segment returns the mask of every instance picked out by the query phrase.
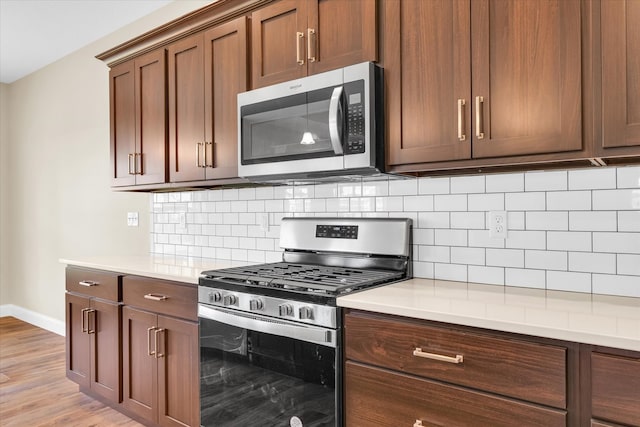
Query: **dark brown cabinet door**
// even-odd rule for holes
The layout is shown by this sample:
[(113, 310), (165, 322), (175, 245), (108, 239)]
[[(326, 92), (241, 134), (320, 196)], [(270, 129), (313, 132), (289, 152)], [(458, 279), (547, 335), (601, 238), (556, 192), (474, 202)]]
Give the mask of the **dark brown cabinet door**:
[(120, 320), (120, 304), (93, 299), (91, 299), (91, 311), (88, 317), (91, 342), (90, 350), (91, 364), (91, 383), (90, 387), (92, 391), (114, 402), (121, 402), (121, 383), (120, 379), (121, 369)]
[(130, 411), (146, 419), (157, 422), (158, 395), (157, 390), (157, 365), (155, 351), (156, 339), (159, 334), (155, 333), (157, 329), (157, 315), (125, 306), (122, 311), (123, 347), (123, 406)]
[(581, 84), (581, 8), (579, 0), (519, 1), (487, 0), (475, 0), (471, 2), (473, 129), (472, 157), (476, 158), (550, 153), (582, 149), (581, 115), (582, 107)]
[(198, 323), (158, 315), (158, 327), (160, 332), (157, 336), (159, 341), (157, 347), (161, 353), (157, 359), (158, 363), (159, 425), (168, 427), (181, 426), (199, 426), (199, 364)]
[(237, 121), (237, 94), (247, 90), (247, 33), (246, 18), (242, 17), (216, 27), (204, 33), (205, 93), (205, 151), (207, 158), (205, 171), (206, 179), (212, 179), (233, 178), (237, 177), (237, 142), (238, 138)]
[(376, 0), (280, 0), (252, 13), (252, 88), (262, 87), (366, 61), (377, 61)]
[[(640, 146), (640, 32), (637, 27), (640, 20), (640, 1), (634, 0), (621, 0), (615, 1), (607, 0), (601, 2), (602, 96), (602, 113), (603, 135), (602, 144), (604, 148)], [(632, 153), (639, 154), (640, 150), (636, 148)]]
[(167, 150), (166, 105), (166, 72), (165, 49), (159, 49), (134, 60), (135, 81), (136, 141), (136, 153), (134, 158), (136, 178), (136, 184), (153, 184), (166, 182), (167, 170), (166, 154)]
[(109, 73), (110, 109), (110, 142), (112, 186), (126, 186), (135, 184), (135, 176), (133, 168), (136, 149), (136, 126), (134, 65), (133, 61), (129, 61), (112, 68)]
[(200, 33), (170, 45), (167, 49), (168, 57), (168, 109), (170, 182), (195, 181), (205, 179), (204, 166), (204, 131), (205, 127), (204, 122), (205, 117), (204, 108), (204, 73), (203, 34)]
[(261, 87), (302, 77), (307, 73), (306, 66), (305, 45), (307, 26), (307, 0), (280, 0), (252, 13), (251, 25), (252, 41), (252, 88)]
[(66, 373), (67, 377), (82, 387), (90, 388), (90, 337), (87, 331), (87, 319), (86, 312), (90, 307), (90, 298), (79, 296), (74, 294), (66, 293), (65, 297), (66, 311)]
[(384, 22), (383, 41), (387, 107), (388, 163), (392, 165), (433, 162), (471, 158), (471, 129), (470, 8), (470, 0), (438, 1), (404, 0), (384, 2)]
[(306, 60), (308, 64), (308, 75), (314, 74), (362, 62), (377, 61), (376, 0), (308, 0), (308, 14), (306, 40)]

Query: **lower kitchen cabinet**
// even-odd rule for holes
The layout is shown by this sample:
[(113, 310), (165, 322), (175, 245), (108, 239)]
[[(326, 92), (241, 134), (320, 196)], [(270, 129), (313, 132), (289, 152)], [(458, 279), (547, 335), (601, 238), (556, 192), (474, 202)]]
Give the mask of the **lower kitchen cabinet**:
[[(66, 374), (69, 379), (80, 385), (81, 390), (87, 391), (113, 403), (118, 403), (121, 399), (120, 316), (121, 306), (118, 300), (119, 277), (113, 274), (69, 267), (67, 271), (67, 292), (65, 296), (66, 314)], [(96, 294), (105, 297), (112, 295), (114, 300), (98, 298)]]
[[(197, 301), (195, 294), (195, 286), (181, 286), (166, 282), (130, 276), (124, 278), (123, 339), (123, 405), (125, 409), (139, 417), (161, 426), (199, 426), (199, 379), (198, 324), (195, 320), (195, 308)], [(164, 310), (181, 312), (180, 300), (183, 296), (186, 301), (191, 297), (194, 316), (190, 319), (182, 319), (161, 314)], [(157, 311), (148, 311), (157, 303)], [(138, 307), (127, 305), (134, 302)]]
[(578, 425), (577, 419), (568, 413), (574, 408), (573, 399), (569, 398), (568, 372), (577, 369), (578, 346), (569, 343), (565, 346), (541, 343), (513, 337), (412, 319), (348, 310), (344, 320), (345, 342), (345, 421), (347, 426), (433, 426), (437, 425), (476, 426), (555, 426)]

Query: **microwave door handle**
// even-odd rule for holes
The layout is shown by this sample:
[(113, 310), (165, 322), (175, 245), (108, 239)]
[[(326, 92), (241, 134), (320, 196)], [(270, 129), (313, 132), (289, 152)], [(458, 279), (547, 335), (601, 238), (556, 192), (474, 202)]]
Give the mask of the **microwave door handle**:
[(343, 87), (342, 86), (334, 88), (330, 101), (329, 108), (329, 127), (330, 139), (333, 150), (336, 155), (343, 155), (342, 134), (342, 123), (339, 123), (342, 117), (343, 111), (342, 105), (343, 93)]

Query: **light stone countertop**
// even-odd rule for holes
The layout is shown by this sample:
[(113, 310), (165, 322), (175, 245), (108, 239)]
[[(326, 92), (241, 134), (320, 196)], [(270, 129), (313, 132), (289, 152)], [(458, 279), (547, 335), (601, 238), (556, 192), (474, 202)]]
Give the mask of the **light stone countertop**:
[(355, 293), (337, 298), (338, 306), (353, 308), (388, 314), (502, 331), (631, 350), (640, 351), (640, 298), (618, 297), (612, 296), (466, 283), (426, 279), (412, 279)]
[[(339, 297), (337, 302), (339, 306), (422, 319), (597, 345), (640, 351), (640, 298), (634, 298), (489, 285), (416, 278)], [(219, 269), (253, 264), (249, 262), (148, 254), (139, 256), (115, 256), (71, 257), (58, 260), (63, 264), (188, 283), (197, 284), (200, 273), (206, 270)]]
[(160, 279), (196, 284), (202, 271), (247, 265), (255, 263), (203, 258), (148, 254), (139, 256), (110, 256), (76, 257), (63, 258), (58, 261), (63, 264), (109, 271), (126, 274), (136, 275)]

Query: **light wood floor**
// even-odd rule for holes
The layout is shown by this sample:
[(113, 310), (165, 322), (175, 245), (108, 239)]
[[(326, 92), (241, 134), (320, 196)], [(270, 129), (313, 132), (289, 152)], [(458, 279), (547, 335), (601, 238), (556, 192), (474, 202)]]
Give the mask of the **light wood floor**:
[(78, 386), (65, 377), (65, 338), (11, 317), (1, 317), (0, 322), (0, 427), (49, 426), (107, 427), (114, 426), (139, 427), (142, 425), (78, 391)]

